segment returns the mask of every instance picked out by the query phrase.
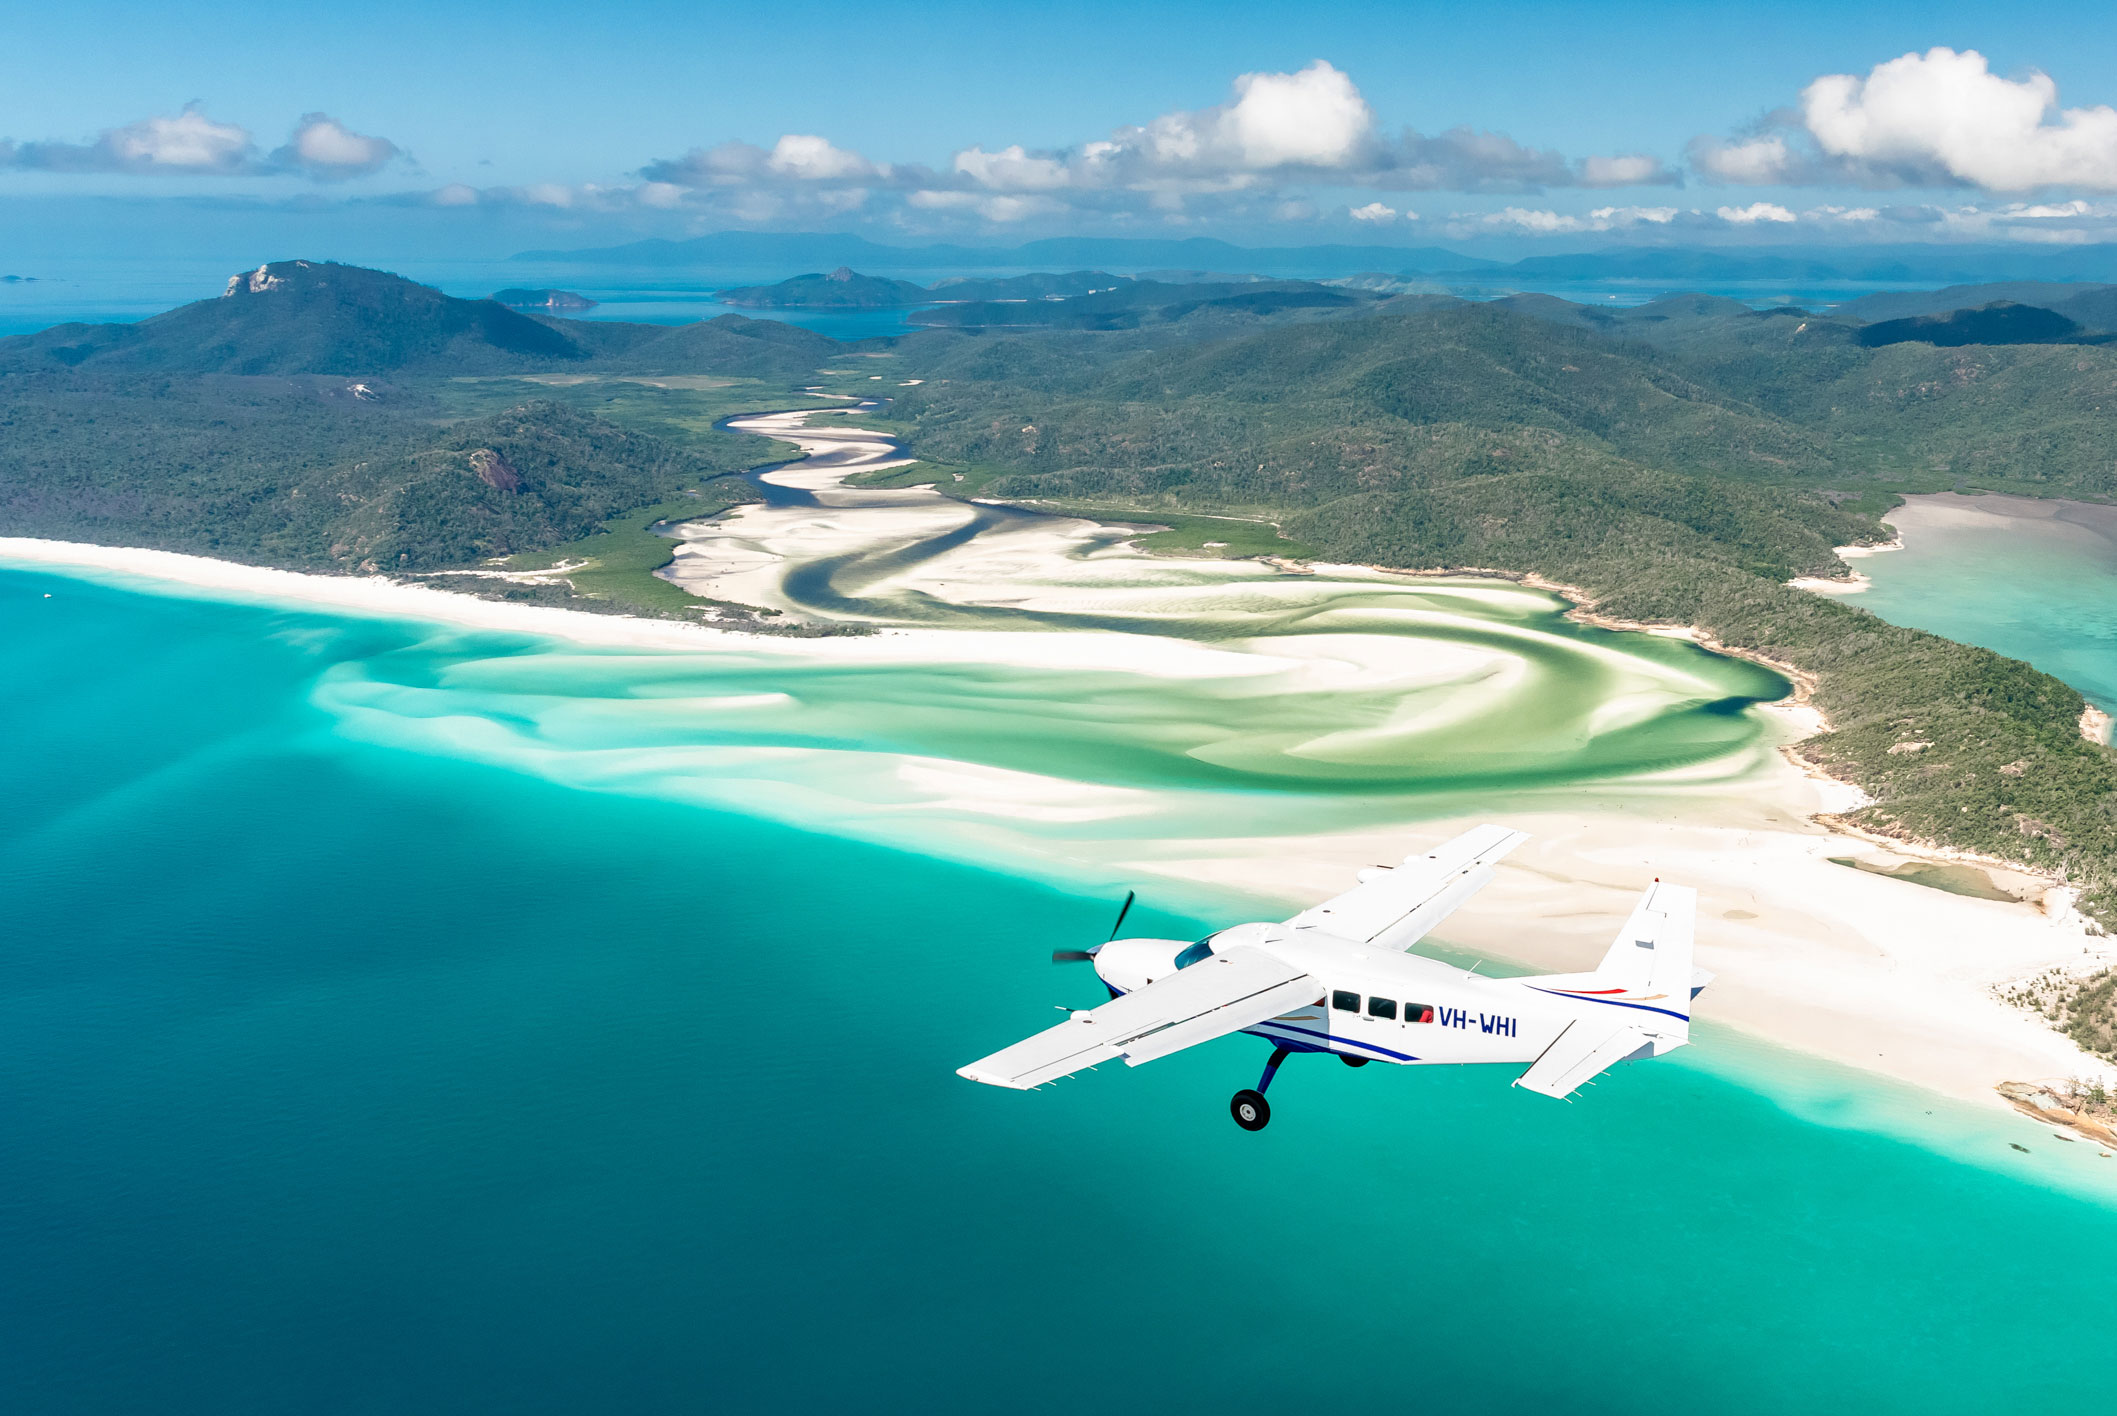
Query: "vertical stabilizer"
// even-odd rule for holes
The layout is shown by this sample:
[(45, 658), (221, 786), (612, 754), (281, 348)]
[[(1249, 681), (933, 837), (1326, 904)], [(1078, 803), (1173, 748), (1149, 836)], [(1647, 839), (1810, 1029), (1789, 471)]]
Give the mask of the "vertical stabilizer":
[(1696, 889), (1657, 882), (1645, 892), (1593, 975), (1637, 994), (1661, 994), (1677, 1001), (1684, 1012), (1692, 995)]

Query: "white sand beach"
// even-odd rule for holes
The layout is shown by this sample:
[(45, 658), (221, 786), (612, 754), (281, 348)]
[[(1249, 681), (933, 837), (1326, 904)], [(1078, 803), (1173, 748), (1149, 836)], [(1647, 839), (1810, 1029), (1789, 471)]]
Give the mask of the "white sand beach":
[[(1994, 874), (2029, 903), (1975, 899), (1831, 862), (1846, 857), (1887, 869), (1906, 857), (1812, 820), (1853, 805), (1843, 785), (1816, 779), (1770, 749), (1727, 768), (1637, 778), (1558, 801), (1499, 803), (1492, 814), (1533, 834), (1490, 887), (1443, 928), (1445, 945), (1538, 971), (1586, 968), (1599, 956), (1642, 887), (1658, 875), (1700, 887), (1699, 962), (1718, 976), (1698, 1005), (1699, 1018), (1852, 1067), (1995, 1106), (1998, 1082), (2112, 1074), (2064, 1038), (1994, 997), (1995, 986), (2051, 968), (2084, 969), (2117, 960), (2117, 951), (2034, 878)], [(603, 650), (912, 666), (996, 665), (1325, 693), (1348, 682), (1398, 684), (1420, 713), (1460, 718), (1523, 672), (1506, 654), (1359, 632), (1363, 615), (1444, 616), (1448, 597), (1543, 597), (1511, 581), (1433, 583), (1345, 566), (1292, 575), (1249, 561), (1182, 561), (1131, 552), (1121, 534), (1082, 520), (1040, 518), (927, 557), (881, 563), (859, 591), (882, 602), (973, 608), (1018, 606), (1135, 620), (1131, 631), (1040, 632), (900, 625), (860, 638), (761, 637), (695, 625), (494, 602), (383, 578), (297, 574), (161, 552), (0, 537), (0, 565), (51, 570), (140, 589), (547, 637)], [(901, 829), (924, 812), (986, 819), (993, 848), (1044, 854), (1057, 878), (1127, 870), (1301, 906), (1348, 886), (1357, 867), (1396, 859), (1486, 818), (1482, 810), (1350, 830), (1186, 829), (1142, 837), (1153, 811), (1137, 790), (901, 753), (879, 767), (900, 800), (861, 802), (843, 818)], [(784, 568), (875, 546), (900, 547), (962, 527), (981, 510), (925, 491), (841, 496), (848, 471), (893, 464), (890, 445), (850, 428), (803, 429), (804, 415), (781, 415), (770, 435), (802, 442), (816, 458), (770, 475), (816, 496), (814, 507), (748, 507), (690, 528), (672, 580), (725, 598), (784, 607)], [(1249, 643), (1150, 633), (1153, 620), (1268, 615), (1288, 609), (1327, 616), (1333, 634)], [(1600, 706), (1602, 731), (1683, 689), (1680, 667), (1630, 667), (1645, 678)], [(1771, 711), (1771, 745), (1790, 743), (1817, 726), (1811, 709)], [(860, 795), (837, 768), (803, 782), (807, 802)], [(1300, 749), (1357, 756), (1364, 744), (1341, 733)], [(1121, 817), (1133, 826), (1099, 836), (1094, 824)], [(1569, 652), (1623, 658), (1586, 643)]]

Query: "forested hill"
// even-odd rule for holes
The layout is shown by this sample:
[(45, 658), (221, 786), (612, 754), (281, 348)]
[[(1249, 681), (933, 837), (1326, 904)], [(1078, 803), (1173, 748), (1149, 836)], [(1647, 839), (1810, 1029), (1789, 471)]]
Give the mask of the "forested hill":
[[(1813, 674), (1837, 730), (1804, 749), (1876, 796), (1860, 823), (2070, 873), (2095, 917), (2117, 925), (2117, 773), (2110, 752), (2079, 737), (2080, 695), (2029, 666), (1905, 629), (1783, 583), (1798, 572), (1843, 573), (1832, 547), (1877, 537), (1893, 490), (1964, 486), (2106, 498), (2117, 494), (2117, 347), (2061, 333), (2034, 317), (1909, 314), (1897, 332), (1851, 318), (1680, 295), (1619, 312), (1526, 295), (1488, 303), (1287, 282), (1099, 284), (1095, 273), (963, 290), (986, 298), (940, 306), (958, 326), (852, 347), (783, 323), (732, 316), (678, 327), (562, 320), (461, 299), (383, 273), (321, 263), (277, 262), (237, 275), (226, 294), (132, 326), (70, 326), (0, 342), (0, 532), (163, 547), (306, 568), (423, 570), (582, 543), (620, 548), (605, 579), (683, 599), (648, 573), (667, 549), (647, 524), (744, 497), (725, 474), (768, 457), (767, 445), (714, 427), (726, 411), (789, 405), (793, 389), (836, 378), (838, 391), (895, 390), (890, 416), (922, 458), (957, 464), (963, 493), (1074, 504), (1132, 520), (1172, 510), (1259, 517), (1320, 557), (1408, 568), (1489, 567), (1574, 583), (1610, 614), (1690, 625)], [(698, 610), (651, 598), (627, 602), (657, 613)]]
[(0, 533), (182, 551), (309, 571), (421, 571), (460, 566), (575, 540), (624, 511), (669, 500), (747, 464), (765, 449), (731, 437), (733, 456), (684, 447), (545, 401), (526, 401), (482, 418), (438, 422), (429, 403), (402, 409), (320, 397), (318, 388), (301, 380), (213, 380), (181, 387), (160, 379), (115, 382), (76, 376), (0, 384)]
[(587, 365), (650, 372), (723, 372), (790, 379), (805, 375), (840, 346), (825, 336), (780, 323), (729, 315), (703, 323), (678, 327), (564, 320), (520, 312), (492, 300), (464, 300), (385, 272), (324, 262), (282, 261), (232, 276), (224, 296), (187, 305), (134, 324), (69, 324), (0, 341), (0, 373), (71, 369), (181, 374), (376, 376), (409, 373), (453, 375), (569, 369)]
[[(1038, 500), (1144, 518), (1161, 509), (1261, 517), (1322, 558), (1405, 568), (1487, 567), (1537, 573), (1582, 587), (1609, 615), (1690, 625), (1813, 674), (1836, 731), (1804, 749), (1878, 798), (1857, 819), (1872, 830), (1930, 839), (2070, 874), (2095, 917), (2117, 925), (2117, 770), (2109, 751), (2080, 738), (2081, 695), (2048, 675), (1998, 655), (1888, 625), (1843, 602), (1786, 587), (1794, 574), (1844, 574), (1832, 547), (1881, 537), (1888, 489), (1987, 485), (2092, 498), (2117, 494), (2117, 456), (2106, 433), (2117, 404), (2117, 351), (2105, 345), (1863, 346), (1859, 322), (1685, 297), (1617, 316), (1539, 297), (1485, 305), (1410, 296), (1349, 317), (1195, 332), (1186, 321), (1124, 333), (1002, 337), (925, 334), (904, 342), (904, 354), (926, 381), (902, 393), (894, 413), (918, 453), (980, 469), (979, 495)], [(1914, 758), (1889, 749), (1913, 739), (1934, 745)]]
[(842, 266), (826, 274), (806, 274), (767, 286), (727, 288), (717, 293), (723, 303), (745, 307), (770, 308), (889, 308), (920, 304), (933, 298), (925, 288), (907, 281), (864, 275)]
[[(703, 507), (745, 498), (739, 484), (705, 485), (767, 458), (765, 440), (716, 430), (683, 385), (664, 389), (658, 376), (728, 373), (761, 380), (773, 399), (842, 346), (805, 329), (735, 316), (679, 327), (561, 321), (522, 314), (488, 300), (464, 301), (384, 272), (300, 260), (268, 264), (232, 277), (226, 294), (132, 325), (66, 326), (0, 342), (0, 532), (187, 551), (305, 569), (418, 571), (461, 566), (574, 541), (622, 514), (695, 495)], [(595, 415), (622, 406), (629, 427)]]

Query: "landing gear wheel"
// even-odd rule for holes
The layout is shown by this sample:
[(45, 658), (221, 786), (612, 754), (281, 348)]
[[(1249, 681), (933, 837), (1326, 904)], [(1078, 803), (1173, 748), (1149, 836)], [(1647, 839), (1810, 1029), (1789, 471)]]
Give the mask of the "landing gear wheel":
[(1366, 1065), (1371, 1059), (1361, 1056), (1340, 1053), (1340, 1059), (1345, 1065), (1356, 1068)]
[(1231, 1113), (1237, 1125), (1248, 1131), (1259, 1131), (1265, 1128), (1270, 1118), (1270, 1108), (1264, 1095), (1254, 1090), (1244, 1089), (1235, 1094), (1231, 1103)]

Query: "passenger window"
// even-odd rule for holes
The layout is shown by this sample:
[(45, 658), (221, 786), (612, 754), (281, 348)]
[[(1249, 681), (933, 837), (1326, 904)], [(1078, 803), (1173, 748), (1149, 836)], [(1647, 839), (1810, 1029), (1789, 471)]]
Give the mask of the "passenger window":
[(1332, 1006), (1337, 1011), (1359, 1012), (1362, 996), (1355, 991), (1335, 990), (1332, 995)]
[(1393, 1020), (1397, 1017), (1397, 1005), (1396, 1000), (1370, 996), (1368, 1010), (1371, 1018)]
[(1435, 1020), (1434, 1009), (1429, 1005), (1407, 1002), (1404, 1006), (1404, 1020), (1408, 1023), (1431, 1023)]

